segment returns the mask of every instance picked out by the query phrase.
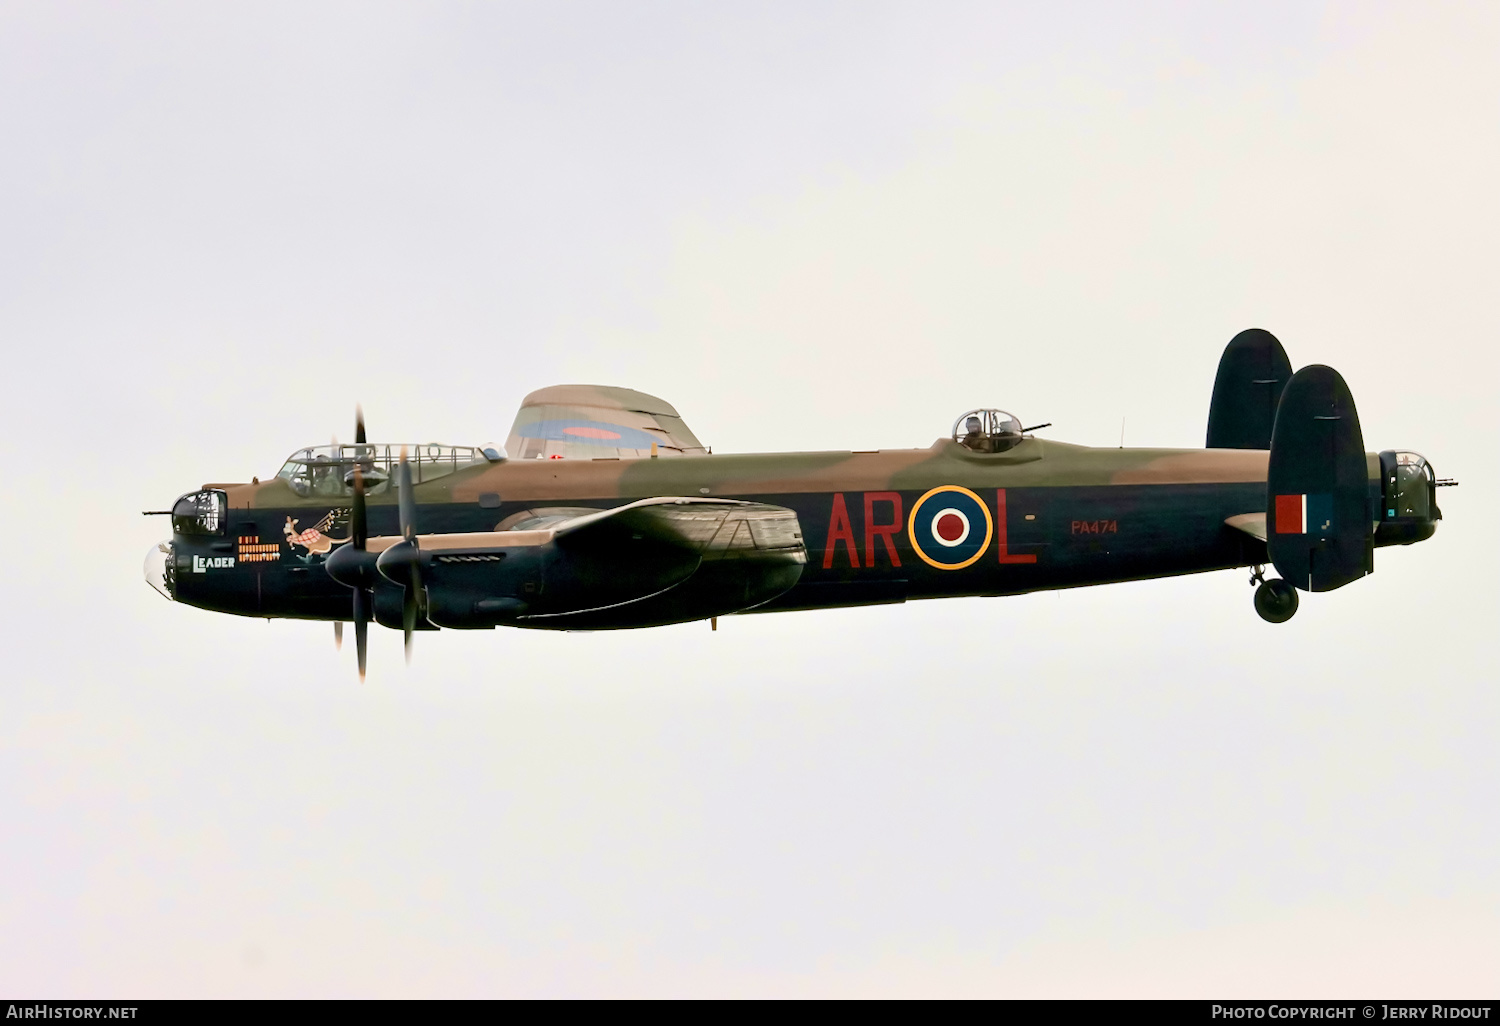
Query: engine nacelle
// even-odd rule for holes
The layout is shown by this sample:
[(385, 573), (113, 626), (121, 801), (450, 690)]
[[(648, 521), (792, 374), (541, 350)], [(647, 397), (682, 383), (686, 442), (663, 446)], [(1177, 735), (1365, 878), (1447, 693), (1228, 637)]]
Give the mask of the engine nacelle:
[(472, 553), (440, 552), (424, 555), (422, 573), (425, 595), (425, 615), (429, 621), (440, 626), (457, 629), (484, 629), (511, 622), (528, 610), (544, 588), (544, 567), (553, 545), (521, 547)]
[[(386, 628), (397, 630), (403, 630), (403, 605), (404, 589), (381, 580), (372, 590), (372, 613), (374, 621)], [(430, 623), (419, 616), (414, 626), (415, 630), (429, 631), (439, 629), (436, 624)]]
[(461, 629), (481, 629), (516, 623), (523, 618), (562, 616), (586, 609), (618, 609), (672, 588), (692, 576), (702, 561), (697, 553), (646, 538), (616, 547), (580, 549), (558, 542), (470, 552), (457, 551), (424, 553), (422, 571), (428, 620), (440, 626)]

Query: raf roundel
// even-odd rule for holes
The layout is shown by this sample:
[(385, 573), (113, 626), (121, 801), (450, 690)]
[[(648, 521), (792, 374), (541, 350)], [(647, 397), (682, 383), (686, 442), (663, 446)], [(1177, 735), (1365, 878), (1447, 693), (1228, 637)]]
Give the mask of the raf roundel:
[(908, 531), (915, 553), (929, 565), (942, 570), (958, 570), (973, 564), (988, 548), (993, 537), (993, 520), (987, 507), (974, 492), (960, 486), (946, 485), (931, 489), (914, 504), (909, 517)]
[(516, 429), (523, 438), (576, 443), (586, 445), (646, 451), (661, 440), (644, 431), (630, 426), (596, 421), (572, 419), (539, 420), (525, 425), (518, 425)]

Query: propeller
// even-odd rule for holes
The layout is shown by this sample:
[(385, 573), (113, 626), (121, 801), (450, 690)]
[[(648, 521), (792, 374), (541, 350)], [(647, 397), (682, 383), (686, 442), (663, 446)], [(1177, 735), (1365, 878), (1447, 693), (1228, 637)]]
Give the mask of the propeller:
[[(358, 668), (361, 681), (366, 678), (368, 629), (372, 608), (370, 590), (376, 581), (376, 562), (367, 551), (368, 530), (364, 475), (360, 464), (355, 462), (352, 472), (351, 541), (331, 553), (325, 563), (325, 569), (334, 580), (351, 588), (353, 592), (353, 613)], [(363, 445), (366, 441), (364, 420), (361, 407), (356, 406), (356, 444)], [(341, 646), (342, 636), (342, 622), (335, 622), (335, 642)]]
[(410, 661), (412, 638), (418, 615), (422, 583), (420, 570), (421, 554), (416, 534), (415, 517), (415, 500), (412, 490), (411, 471), (406, 450), (403, 446), (397, 470), (398, 508), (402, 540), (381, 553), (376, 565), (381, 574), (404, 589), (402, 616), (406, 659)]
[[(348, 479), (352, 487), (350, 542), (331, 552), (324, 564), (329, 576), (353, 590), (353, 615), (360, 679), (364, 680), (366, 671), (368, 626), (373, 612), (373, 588), (380, 576), (403, 588), (402, 618), (406, 659), (410, 663), (412, 638), (420, 612), (422, 591), (421, 554), (416, 532), (416, 510), (410, 462), (403, 446), (396, 472), (399, 520), (402, 539), (376, 556), (369, 553), (365, 474), (360, 461), (366, 454), (360, 449)], [(367, 444), (362, 410), (357, 406), (355, 444), (361, 446)], [(341, 624), (336, 624), (336, 642), (342, 639)]]

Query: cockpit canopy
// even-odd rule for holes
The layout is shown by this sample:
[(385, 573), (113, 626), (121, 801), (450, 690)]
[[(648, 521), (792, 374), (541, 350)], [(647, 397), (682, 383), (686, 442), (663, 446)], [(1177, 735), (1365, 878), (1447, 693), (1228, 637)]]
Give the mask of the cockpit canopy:
[(505, 458), (500, 450), (432, 443), (414, 445), (359, 443), (304, 448), (291, 455), (278, 474), (300, 496), (340, 497), (352, 494), (353, 470), (357, 466), (361, 469), (367, 493), (373, 495), (385, 491), (404, 450), (411, 465), (411, 482), (419, 484), (450, 474), (461, 468)]
[(996, 453), (1006, 451), (1019, 443), (1023, 437), (1021, 421), (1010, 413), (994, 409), (978, 409), (966, 413), (956, 421), (953, 430), (953, 440), (971, 451), (982, 453)]

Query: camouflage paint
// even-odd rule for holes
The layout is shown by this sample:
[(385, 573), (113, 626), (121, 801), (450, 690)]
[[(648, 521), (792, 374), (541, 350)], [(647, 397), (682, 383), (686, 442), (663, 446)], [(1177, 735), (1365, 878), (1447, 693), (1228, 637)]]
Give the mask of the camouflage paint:
[[(587, 386), (559, 386), (531, 394), (511, 438), (526, 440), (530, 424), (590, 420), (659, 435), (658, 456), (519, 459), (475, 463), (413, 487), (421, 536), (470, 534), (519, 546), (530, 542), (507, 527), (555, 512), (559, 518), (663, 496), (745, 500), (792, 510), (800, 526), (807, 557), (795, 586), (755, 611), (828, 607), (960, 595), (1005, 595), (1265, 564), (1266, 545), (1241, 518), (1239, 530), (1225, 521), (1266, 512), (1267, 451), (1092, 448), (1027, 436), (1004, 453), (977, 453), (948, 438), (913, 450), (708, 455), (670, 406), (640, 392)], [(320, 562), (346, 535), (335, 500), (300, 495), (282, 478), (224, 486), (229, 508), (224, 538), (174, 535), (172, 560), (177, 600), (243, 615), (341, 620), (350, 616), (350, 591), (324, 573)], [(398, 535), (396, 496), (388, 489), (368, 498), (370, 549), (378, 552)], [(964, 520), (985, 539), (961, 560), (941, 555), (934, 531), (960, 532)], [(400, 588), (386, 584), (375, 589), (376, 615), (399, 608)], [(1366, 454), (1372, 503), (1378, 505), (1381, 486), (1379, 456)], [(917, 516), (951, 510), (949, 524), (916, 523)], [(237, 555), (232, 566), (193, 563)], [(426, 547), (459, 545), (462, 539), (432, 539)], [(914, 533), (927, 539), (927, 558), (913, 543)], [(931, 496), (956, 498), (932, 506)]]

